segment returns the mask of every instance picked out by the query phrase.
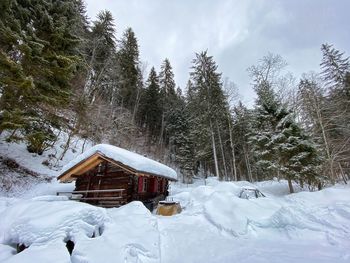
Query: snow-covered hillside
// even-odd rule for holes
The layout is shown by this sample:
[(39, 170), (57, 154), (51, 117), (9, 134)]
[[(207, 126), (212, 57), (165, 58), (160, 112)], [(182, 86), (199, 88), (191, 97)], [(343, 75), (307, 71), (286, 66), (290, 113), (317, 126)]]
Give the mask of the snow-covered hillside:
[[(85, 149), (91, 147), (91, 143), (89, 141), (85, 142), (79, 137), (74, 137), (69, 148), (64, 155), (63, 154), (65, 143), (68, 135), (62, 131), (55, 146), (46, 151), (41, 155), (34, 154), (28, 152), (26, 144), (22, 142), (16, 143), (12, 143), (6, 142), (6, 131), (0, 135), (0, 196), (15, 197), (19, 197), (27, 198), (39, 195), (44, 191), (47, 191), (53, 187), (63, 187), (61, 186), (55, 186), (57, 183), (55, 179), (58, 175), (58, 171), (68, 162), (80, 154), (84, 145)], [(8, 160), (15, 161), (19, 168), (19, 169), (13, 169), (13, 167), (8, 167), (4, 162), (4, 160)], [(39, 176), (31, 176), (30, 173), (34, 173)], [(21, 173), (21, 169), (25, 169), (25, 171)], [(52, 179), (52, 183), (48, 182)]]
[[(0, 191), (0, 246), (0, 262), (55, 262), (59, 263), (72, 262), (76, 263), (121, 262), (162, 262), (166, 263), (187, 262), (270, 262), (318, 262), (350, 262), (350, 190), (348, 186), (339, 185), (316, 192), (303, 191), (295, 186), (298, 193), (289, 195), (287, 181), (268, 181), (255, 184), (267, 197), (253, 200), (239, 199), (238, 195), (242, 187), (252, 185), (247, 182), (218, 182), (215, 177), (205, 180), (197, 180), (191, 185), (176, 183), (171, 184), (171, 198), (181, 202), (183, 209), (182, 213), (171, 217), (162, 217), (151, 213), (139, 202), (133, 202), (120, 208), (106, 209), (72, 201), (55, 195), (56, 191), (72, 190), (75, 184), (60, 184), (54, 179), (50, 182), (40, 181), (33, 184), (28, 180), (27, 187), (15, 188), (10, 194)], [(41, 156), (29, 154), (23, 144), (10, 144), (2, 142), (0, 154), (4, 157), (12, 158), (26, 169), (54, 178), (59, 173), (42, 164), (52, 154), (59, 157), (60, 149), (55, 149), (56, 153), (45, 153)], [(78, 154), (79, 150), (70, 149), (55, 170)], [(74, 250), (70, 256), (66, 245), (69, 240), (74, 242)], [(27, 247), (24, 251), (17, 253), (16, 244), (23, 244)], [(9, 176), (18, 176), (13, 172), (3, 171)]]

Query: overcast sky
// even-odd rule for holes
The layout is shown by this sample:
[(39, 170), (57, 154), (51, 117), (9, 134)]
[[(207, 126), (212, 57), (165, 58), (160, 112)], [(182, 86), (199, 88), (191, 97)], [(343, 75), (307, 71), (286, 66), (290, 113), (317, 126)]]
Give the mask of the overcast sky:
[(250, 82), (246, 69), (252, 65), (269, 52), (280, 54), (288, 62), (288, 68), (298, 79), (303, 72), (313, 70), (318, 71), (321, 58), (320, 47), (322, 43), (330, 43), (350, 57), (350, 0), (97, 0), (86, 0), (88, 14), (91, 19), (95, 18), (98, 11), (105, 9), (112, 11), (117, 27), (117, 39), (127, 27), (133, 28), (139, 43), (141, 60), (148, 62), (149, 68), (154, 65), (158, 71), (161, 63), (165, 58), (169, 58), (174, 70), (177, 85), (184, 89), (188, 79), (191, 61), (194, 57), (194, 53), (206, 50), (212, 55), (219, 66), (219, 71), (236, 83), (244, 102), (251, 105), (254, 101), (254, 93), (250, 86)]

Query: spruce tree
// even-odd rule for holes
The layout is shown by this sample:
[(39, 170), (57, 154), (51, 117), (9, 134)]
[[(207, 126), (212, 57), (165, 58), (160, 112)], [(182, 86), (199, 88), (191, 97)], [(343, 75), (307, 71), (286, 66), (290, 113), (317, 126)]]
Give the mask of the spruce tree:
[(345, 85), (346, 76), (350, 71), (350, 64), (349, 57), (344, 57), (344, 53), (340, 52), (340, 51), (335, 49), (332, 45), (326, 44), (321, 45), (321, 49), (323, 56), (321, 64), (322, 73), (321, 74), (324, 80), (328, 86), (333, 88)]
[(233, 110), (232, 123), (233, 128), (232, 129), (234, 144), (235, 146), (233, 150), (235, 151), (236, 164), (239, 172), (238, 179), (243, 180), (253, 181), (252, 175), (253, 173), (252, 169), (254, 168), (253, 160), (252, 159), (253, 155), (249, 141), (250, 136), (253, 132), (253, 121), (254, 117), (253, 112), (243, 105), (240, 101), (237, 106), (235, 106)]
[(279, 170), (288, 181), (291, 194), (294, 190), (291, 181), (295, 181), (303, 185), (303, 182), (307, 182), (311, 187), (319, 186), (325, 178), (320, 174), (321, 170), (320, 169), (321, 159), (319, 154), (318, 147), (305, 132), (295, 121), (293, 114), (286, 112), (288, 114), (278, 122), (277, 128), (279, 131), (273, 138), (273, 142), (275, 145), (278, 156), (278, 160)]
[(168, 59), (165, 59), (161, 66), (161, 69), (159, 75), (160, 92), (161, 122), (161, 126), (160, 137), (159, 141), (161, 145), (164, 141), (166, 145), (169, 139), (166, 132), (167, 128), (166, 127), (170, 120), (171, 111), (175, 109), (174, 108), (178, 106), (179, 100), (178, 102), (178, 97), (175, 90), (176, 84), (175, 85), (174, 74), (171, 65)]
[(128, 28), (124, 33), (122, 38), (120, 42), (120, 49), (118, 52), (118, 61), (120, 70), (119, 74), (119, 84), (121, 104), (125, 107), (133, 111), (136, 103), (138, 89), (139, 69), (139, 53), (137, 39), (132, 29)]
[(266, 102), (262, 103), (261, 105), (257, 104), (255, 129), (253, 134), (249, 139), (255, 155), (258, 175), (258, 179), (270, 179), (274, 176), (281, 178), (287, 179), (291, 193), (294, 192), (292, 181), (297, 182), (307, 182), (313, 185), (318, 185), (321, 179), (318, 173), (320, 162), (319, 154), (315, 143), (308, 137), (299, 124), (297, 124), (293, 115), (286, 107), (275, 100), (270, 100), (270, 103)]
[(328, 158), (331, 169), (331, 175), (333, 182), (339, 177), (346, 181), (346, 177), (343, 167), (348, 167), (350, 162), (350, 152), (349, 148), (350, 144), (350, 94), (350, 87), (349, 83), (350, 75), (350, 64), (349, 57), (345, 57), (345, 54), (335, 49), (332, 45), (324, 44), (321, 48), (323, 55), (321, 66), (322, 70), (321, 76), (323, 79), (327, 88), (327, 96), (325, 96), (325, 102), (327, 111), (322, 113), (327, 119), (327, 128), (326, 130), (328, 137), (330, 153), (326, 156), (333, 156)]
[(87, 44), (87, 57), (86, 59), (88, 68), (87, 79), (85, 87), (85, 94), (88, 98), (90, 103), (92, 103), (98, 98), (106, 99), (112, 97), (113, 89), (116, 85), (115, 80), (116, 62), (116, 42), (115, 35), (116, 31), (113, 17), (110, 11), (106, 10), (98, 13), (97, 18), (93, 23), (93, 25), (89, 34)]
[(79, 14), (77, 7), (73, 1), (38, 1), (6, 1), (1, 3), (0, 42), (0, 86), (2, 95), (0, 105), (3, 115), (0, 129), (18, 130), (28, 142), (28, 149), (35, 152), (40, 153), (44, 150), (48, 141), (52, 139), (52, 127), (59, 124), (61, 120), (56, 113), (55, 107), (64, 107), (69, 101), (71, 91), (70, 82), (79, 59), (76, 48), (80, 42), (75, 30)]
[(175, 156), (174, 160), (179, 166), (182, 177), (184, 183), (192, 183), (192, 178), (194, 171), (194, 155), (192, 127), (190, 125), (190, 115), (186, 104), (184, 100), (180, 96), (175, 105), (168, 114), (168, 120), (166, 128), (166, 132), (169, 138), (169, 145), (171, 154)]
[(140, 108), (140, 112), (141, 124), (145, 126), (148, 132), (149, 136), (151, 140), (157, 139), (160, 133), (161, 117), (160, 113), (161, 109), (160, 95), (159, 80), (156, 72), (154, 67), (152, 67), (147, 80), (146, 84), (146, 88), (143, 95), (141, 102)]
[[(192, 70), (190, 74), (191, 78), (191, 85), (188, 89), (188, 93), (189, 109), (191, 113), (191, 125), (196, 138), (195, 145), (195, 152), (197, 160), (202, 166), (206, 166), (217, 176), (222, 180), (224, 177), (224, 172), (219, 170), (219, 160), (225, 169), (223, 151), (219, 150), (222, 145), (221, 133), (225, 124), (227, 127), (227, 101), (222, 89), (221, 74), (217, 72), (217, 65), (212, 57), (207, 55), (207, 52), (198, 53), (193, 61)], [(219, 151), (222, 153), (219, 158)]]
[[(278, 75), (280, 62), (277, 56), (270, 55), (263, 60), (260, 65), (253, 67), (259, 71), (250, 71), (255, 80), (254, 88), (257, 93), (258, 97), (256, 101), (255, 116), (255, 122), (253, 132), (250, 138), (250, 143), (253, 149), (256, 159), (257, 173), (258, 179), (269, 179), (274, 176), (288, 180), (290, 192), (294, 192), (292, 181), (299, 182), (307, 181), (311, 184), (318, 184), (320, 177), (318, 177), (319, 155), (316, 146), (295, 121), (293, 114), (279, 100), (273, 89), (272, 85), (274, 78)], [(272, 78), (266, 75), (261, 79), (259, 73), (263, 72), (267, 69), (272, 70), (276, 75)], [(272, 65), (277, 68), (271, 68)]]

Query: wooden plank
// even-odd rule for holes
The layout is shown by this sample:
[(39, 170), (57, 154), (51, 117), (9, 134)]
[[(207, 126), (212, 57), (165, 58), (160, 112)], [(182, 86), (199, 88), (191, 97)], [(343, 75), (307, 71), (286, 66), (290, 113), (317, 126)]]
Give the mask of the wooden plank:
[(89, 200), (93, 201), (98, 200), (119, 200), (124, 198), (121, 196), (117, 196), (119, 197), (88, 197), (74, 198), (74, 200)]
[(98, 206), (96, 207), (111, 208), (117, 208), (123, 205), (124, 204), (99, 204), (95, 206)]
[(128, 174), (117, 172), (110, 172), (106, 174), (105, 178), (129, 178), (130, 175)]
[(115, 205), (113, 206), (120, 205), (121, 205), (125, 202), (119, 201), (99, 201), (98, 204), (98, 206), (102, 206)]
[(85, 190), (77, 191), (63, 192), (65, 191), (61, 192), (56, 192), (59, 193), (69, 193), (73, 194), (82, 193), (89, 193), (106, 192), (121, 192), (125, 190), (126, 189), (106, 189), (102, 190)]
[(119, 184), (117, 183), (125, 182), (129, 182), (129, 179), (124, 177), (122, 178), (104, 178), (105, 183), (106, 182), (110, 182), (114, 183), (112, 182)]

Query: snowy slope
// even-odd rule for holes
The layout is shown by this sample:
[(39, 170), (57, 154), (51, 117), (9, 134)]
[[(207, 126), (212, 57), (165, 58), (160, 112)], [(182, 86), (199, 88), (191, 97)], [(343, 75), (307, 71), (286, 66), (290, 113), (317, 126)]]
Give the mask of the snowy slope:
[[(73, 137), (71, 140), (71, 144), (68, 150), (64, 156), (62, 160), (60, 160), (66, 140), (68, 135), (63, 132), (59, 134), (58, 140), (53, 148), (46, 151), (41, 155), (36, 154), (28, 152), (26, 144), (22, 142), (14, 143), (16, 142), (10, 143), (5, 140), (7, 135), (5, 131), (0, 137), (0, 156), (11, 158), (15, 160), (22, 166), (39, 174), (55, 177), (57, 176), (57, 171), (61, 169), (63, 165), (73, 159), (80, 154), (83, 147), (83, 140), (78, 137)], [(91, 147), (91, 142), (87, 141), (84, 149)], [(49, 166), (43, 164), (44, 160), (48, 162)]]
[[(208, 179), (206, 185), (197, 184), (189, 187), (178, 183), (172, 185), (172, 198), (180, 201), (184, 209), (181, 214), (170, 217), (163, 217), (152, 214), (139, 202), (133, 202), (120, 208), (108, 209), (94, 207), (86, 204), (58, 199), (54, 196), (35, 197), (29, 200), (6, 198), (0, 199), (0, 262), (126, 262), (253, 262), (318, 262), (350, 262), (350, 188), (342, 186), (333, 187), (317, 192), (301, 192), (290, 195), (281, 195), (287, 185), (283, 182), (268, 182), (260, 183), (260, 189), (269, 197), (252, 200), (239, 199), (237, 195), (241, 186), (248, 182), (219, 182), (214, 179)], [(14, 251), (13, 244), (25, 243), (29, 248), (18, 254)], [(64, 245), (68, 239), (76, 243), (71, 257)]]
[[(65, 164), (81, 153), (84, 142), (81, 138), (77, 137), (72, 138), (70, 147), (61, 160), (63, 149), (65, 143), (67, 134), (62, 132), (59, 137), (54, 147), (40, 155), (34, 154), (27, 151), (25, 143), (21, 142), (17, 143), (10, 143), (5, 140), (7, 135), (4, 131), (0, 137), (0, 162), (5, 159), (9, 158), (17, 162), (22, 167), (39, 175), (39, 177), (33, 177), (24, 173), (18, 173), (18, 171), (9, 169), (0, 163), (0, 196), (28, 198), (42, 194), (55, 194), (57, 187), (67, 189), (67, 186), (57, 186), (56, 178), (58, 176), (58, 172), (62, 167)], [(91, 147), (91, 142), (85, 142), (85, 149)], [(48, 183), (48, 179), (52, 178), (52, 183)], [(72, 189), (71, 185), (68, 189)]]

